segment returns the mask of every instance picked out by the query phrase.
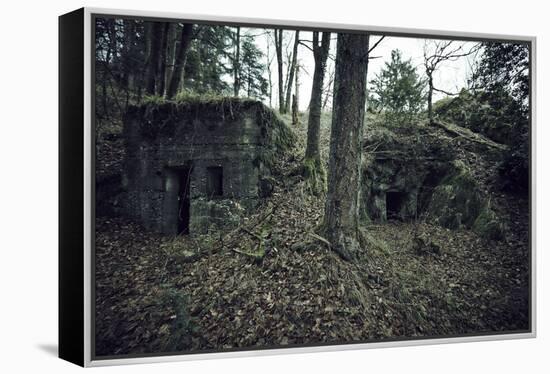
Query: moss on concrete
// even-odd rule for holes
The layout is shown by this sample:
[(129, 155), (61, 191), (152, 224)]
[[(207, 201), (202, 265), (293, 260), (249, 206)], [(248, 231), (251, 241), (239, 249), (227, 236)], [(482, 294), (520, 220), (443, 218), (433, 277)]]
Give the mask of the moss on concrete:
[(435, 218), (438, 223), (447, 228), (456, 229), (463, 227), (471, 227), (481, 211), (481, 208), (484, 204), (483, 198), (475, 180), (463, 162), (459, 161), (454, 161), (447, 175), (434, 190), (428, 210), (430, 216)]

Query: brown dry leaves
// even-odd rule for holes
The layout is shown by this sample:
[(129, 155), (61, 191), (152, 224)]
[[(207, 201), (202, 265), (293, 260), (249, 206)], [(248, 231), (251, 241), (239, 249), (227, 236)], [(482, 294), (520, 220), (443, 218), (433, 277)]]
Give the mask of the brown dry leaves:
[[(98, 218), (96, 240), (96, 354), (105, 355), (171, 351), (202, 351), (254, 347), (272, 347), (376, 340), (399, 337), (448, 335), (523, 329), (527, 327), (528, 270), (527, 226), (522, 223), (524, 201), (511, 202), (509, 198), (498, 201), (502, 211), (508, 218), (506, 241), (488, 244), (469, 231), (452, 231), (422, 223), (418, 228), (441, 247), (441, 255), (418, 255), (411, 247), (413, 223), (393, 223), (365, 228), (372, 239), (361, 261), (355, 264), (343, 261), (318, 240), (301, 252), (290, 249), (294, 244), (308, 239), (321, 220), (324, 206), (323, 199), (309, 196), (300, 177), (282, 174), (297, 167), (301, 156), (297, 153), (286, 160), (280, 160), (280, 174), (274, 195), (246, 222), (264, 241), (266, 254), (260, 262), (231, 250), (228, 245), (247, 252), (257, 241), (253, 236), (240, 234), (243, 240), (229, 240), (221, 247), (218, 234), (205, 238), (178, 238), (181, 249), (199, 253), (194, 261), (180, 261), (162, 248), (172, 240), (144, 231), (138, 226), (120, 219)], [(272, 208), (274, 214), (260, 225), (255, 226), (253, 221)]]

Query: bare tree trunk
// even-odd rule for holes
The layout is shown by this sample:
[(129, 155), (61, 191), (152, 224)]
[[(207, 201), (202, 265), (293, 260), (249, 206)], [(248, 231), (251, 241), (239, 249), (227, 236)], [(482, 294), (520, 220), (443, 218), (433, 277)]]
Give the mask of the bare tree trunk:
[(167, 93), (167, 98), (171, 99), (176, 96), (178, 90), (180, 86), (180, 83), (183, 79), (183, 74), (187, 56), (191, 43), (192, 38), (193, 24), (184, 24), (182, 30), (178, 47), (177, 46), (173, 72), (168, 86)]
[(325, 76), (326, 65), (330, 44), (330, 32), (323, 32), (321, 44), (319, 46), (319, 32), (314, 31), (313, 34), (313, 51), (315, 64), (314, 70), (311, 96), (309, 104), (309, 109), (307, 139), (307, 143), (304, 162), (303, 175), (308, 181), (310, 187), (310, 191), (314, 194), (318, 194), (326, 190), (325, 175), (326, 177), (325, 169), (321, 162), (320, 149), (319, 145), (320, 139), (320, 122), (324, 74)]
[(248, 67), (247, 72), (247, 97), (250, 98), (252, 94), (251, 87), (252, 89), (252, 80), (253, 80), (251, 71), (250, 67)]
[(369, 34), (347, 34), (343, 33), (338, 35), (335, 76), (334, 99), (329, 160), (328, 189), (325, 208), (324, 226), (326, 238), (331, 244), (331, 248), (340, 255), (343, 259), (350, 260), (355, 258), (361, 250), (361, 239), (359, 229), (359, 199), (361, 176), (362, 142), (367, 88), (367, 81), (369, 38)]
[(268, 84), (269, 106), (271, 109), (272, 105), (272, 100), (273, 88), (271, 65), (272, 60), (270, 54), (270, 41), (268, 37), (267, 41), (266, 54), (266, 65), (268, 80)]
[(101, 116), (103, 118), (108, 118), (108, 103), (107, 82), (107, 75), (106, 68), (107, 67), (103, 66), (102, 79), (101, 88), (102, 86), (102, 100), (101, 100), (103, 112)]
[(107, 20), (106, 25), (106, 29), (109, 40), (107, 44), (107, 48), (104, 60), (102, 66), (102, 106), (103, 111), (102, 118), (109, 118), (109, 112), (108, 100), (107, 85), (109, 80), (110, 82), (111, 77), (108, 73), (108, 67), (111, 61), (113, 53), (116, 53), (114, 39), (114, 20)]
[(294, 91), (295, 93), (296, 107), (299, 112), (299, 103), (300, 95), (299, 97), (300, 83), (299, 79), (300, 73), (300, 65), (301, 64), (297, 63), (295, 69), (295, 87)]
[(121, 52), (121, 58), (123, 69), (120, 84), (128, 91), (130, 84), (130, 73), (132, 69), (130, 68), (131, 62), (130, 57), (133, 47), (135, 40), (135, 25), (133, 20), (123, 20), (123, 39), (124, 41)]
[(317, 165), (321, 165), (319, 144), (320, 130), (320, 122), (323, 84), (326, 67), (326, 63), (330, 45), (330, 33), (324, 32), (322, 36), (321, 46), (319, 43), (319, 32), (313, 32), (313, 49), (315, 65), (314, 70), (311, 96), (309, 106), (307, 143), (305, 156), (307, 160), (312, 160)]
[(166, 78), (166, 62), (168, 39), (168, 35), (170, 24), (171, 23), (167, 22), (162, 25), (161, 39), (160, 46), (160, 50), (158, 58), (158, 73), (156, 79), (156, 91), (157, 95), (162, 96), (164, 95)]
[(168, 88), (174, 71), (176, 56), (177, 48), (179, 40), (179, 34), (180, 26), (177, 24), (172, 24), (169, 29), (168, 37), (167, 58), (166, 81), (166, 95), (168, 92)]
[(322, 107), (322, 110), (325, 110), (328, 103), (328, 101), (331, 96), (331, 92), (334, 81), (334, 70), (330, 70), (329, 72), (329, 76), (328, 83), (326, 87), (326, 89), (324, 93), (324, 99)]
[(236, 49), (234, 57), (233, 65), (234, 83), (234, 95), (236, 98), (239, 94), (240, 88), (240, 79), (239, 75), (240, 65), (240, 27), (237, 27), (235, 41)]
[(283, 55), (282, 57), (283, 29), (275, 29), (275, 43), (277, 64), (278, 74), (279, 112), (284, 113), (284, 97), (283, 74)]
[(297, 56), (299, 41), (299, 32), (298, 29), (295, 33), (295, 37), (292, 55), (292, 58), (288, 74), (288, 83), (286, 89), (286, 96), (284, 106), (284, 113), (288, 113), (290, 105), (291, 96), (294, 80), (294, 76), (296, 68), (297, 62)]
[(427, 97), (428, 103), (428, 114), (429, 122), (433, 124), (433, 110), (432, 106), (433, 94), (433, 79), (431, 73), (428, 76), (428, 93)]
[(299, 115), (298, 106), (297, 97), (294, 93), (292, 96), (292, 125), (294, 126), (298, 126), (299, 122)]
[(154, 95), (156, 91), (155, 90), (156, 81), (158, 76), (158, 71), (162, 36), (163, 24), (159, 22), (147, 23), (147, 34), (146, 39), (148, 55), (147, 59), (146, 82), (146, 93), (150, 95)]
[(441, 89), (434, 87), (433, 77), (434, 73), (443, 62), (448, 61), (456, 61), (460, 58), (466, 57), (479, 51), (483, 47), (481, 43), (474, 44), (470, 49), (464, 51), (464, 43), (458, 44), (452, 40), (448, 41), (442, 41), (432, 40), (429, 42), (425, 40), (423, 53), (425, 72), (428, 79), (428, 114), (429, 122), (433, 124), (434, 118), (432, 105), (433, 95), (434, 91), (443, 93), (447, 95), (456, 95), (459, 93), (450, 93)]

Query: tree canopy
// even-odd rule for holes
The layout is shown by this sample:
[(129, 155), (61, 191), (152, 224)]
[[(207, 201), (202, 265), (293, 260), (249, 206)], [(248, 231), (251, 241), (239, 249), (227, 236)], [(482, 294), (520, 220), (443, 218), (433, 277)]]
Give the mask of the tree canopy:
[[(237, 38), (234, 27), (216, 25), (172, 23), (106, 18), (97, 18), (95, 25), (96, 46), (95, 51), (97, 86), (96, 114), (99, 120), (108, 120), (119, 117), (127, 108), (129, 104), (140, 103), (148, 94), (173, 99), (179, 94), (190, 93), (199, 95), (203, 94), (230, 95), (236, 90), (238, 95), (262, 99), (268, 95), (268, 86), (266, 59), (263, 51), (254, 43), (254, 36), (245, 34)], [(231, 76), (235, 74), (239, 79), (232, 81)]]
[(473, 75), (474, 88), (495, 91), (503, 89), (519, 102), (523, 107), (524, 111), (527, 110), (529, 94), (529, 56), (530, 52), (526, 44), (516, 43), (487, 42), (483, 44), (483, 53), (475, 71)]
[[(508, 43), (492, 42), (483, 44), (483, 53), (472, 78), (476, 90), (486, 92), (496, 98), (507, 96), (513, 98), (513, 102), (509, 105), (512, 109), (501, 119), (512, 123), (510, 141), (511, 150), (505, 157), (500, 169), (505, 188), (512, 190), (526, 192), (529, 186), (529, 103), (530, 81), (529, 68), (530, 52), (527, 44), (519, 43)], [(492, 100), (500, 104), (501, 100)]]

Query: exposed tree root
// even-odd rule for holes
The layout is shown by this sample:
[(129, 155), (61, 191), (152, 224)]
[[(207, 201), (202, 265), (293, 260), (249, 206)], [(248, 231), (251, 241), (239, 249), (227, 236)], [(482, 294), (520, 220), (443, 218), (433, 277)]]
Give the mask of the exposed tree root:
[(432, 124), (441, 128), (450, 134), (456, 136), (467, 139), (466, 140), (480, 144), (484, 146), (502, 151), (506, 150), (508, 147), (505, 145), (497, 143), (485, 137), (475, 133), (469, 129), (452, 124), (439, 121), (440, 122), (432, 122)]

